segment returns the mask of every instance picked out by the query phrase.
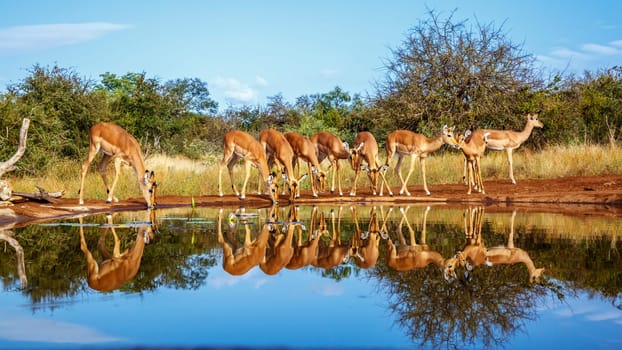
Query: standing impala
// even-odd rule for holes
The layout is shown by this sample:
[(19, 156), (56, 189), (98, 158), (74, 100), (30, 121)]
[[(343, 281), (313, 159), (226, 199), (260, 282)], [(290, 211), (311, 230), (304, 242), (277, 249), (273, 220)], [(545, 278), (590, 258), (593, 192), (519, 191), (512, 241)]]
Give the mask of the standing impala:
[(315, 146), (313, 144), (307, 137), (295, 132), (289, 132), (284, 135), (294, 151), (295, 157), (295, 161), (293, 161), (294, 167), (298, 162), (298, 177), (300, 174), (300, 167), (299, 160), (301, 159), (307, 162), (312, 179), (311, 180), (311, 186), (313, 194), (313, 197), (318, 197), (318, 191), (324, 191), (326, 182), (326, 174), (320, 167)]
[(296, 155), (288, 141), (282, 133), (273, 129), (267, 129), (260, 133), (259, 141), (264, 149), (268, 158), (268, 167), (270, 167), (274, 161), (280, 173), (284, 174), (284, 178), (289, 188), (290, 195), (288, 200), (292, 201), (300, 197), (300, 183), (307, 175), (305, 174), (298, 178), (295, 177), (293, 169), (293, 161)]
[(332, 177), (331, 190), (330, 188), (331, 193), (335, 191), (335, 175), (338, 179), (338, 183), (339, 195), (342, 196), (343, 194), (341, 186), (341, 178), (340, 173), (341, 167), (340, 160), (349, 158), (349, 147), (346, 142), (342, 142), (339, 137), (329, 132), (318, 132), (310, 138), (316, 149), (319, 163), (320, 163), (326, 158), (328, 158), (331, 167), (335, 168)]
[(455, 145), (461, 149), (465, 157), (466, 180), (468, 184), (468, 190), (467, 194), (471, 194), (473, 187), (483, 194), (485, 193), (481, 171), (481, 159), (483, 156), (486, 149), (486, 144), (488, 135), (487, 133), (481, 134), (482, 133), (471, 134), (468, 130), (464, 135), (460, 135), (456, 138), (454, 138)]
[[(425, 160), (428, 155), (437, 150), (445, 144), (455, 145), (454, 134), (454, 128), (449, 128), (445, 126), (441, 129), (441, 134), (435, 138), (430, 139), (423, 135), (407, 130), (397, 130), (392, 132), (387, 136), (387, 140), (385, 145), (386, 153), (386, 163), (387, 167), (394, 154), (398, 154), (398, 161), (395, 170), (399, 177), (402, 185), (399, 194), (405, 193), (410, 196), (407, 186), (408, 180), (414, 170), (416, 157), (420, 159), (424, 189), (427, 195), (430, 196), (426, 181), (425, 164)], [(411, 160), (409, 170), (405, 180), (401, 175), (401, 165), (405, 156), (410, 156)], [(390, 189), (388, 194), (393, 195)], [(382, 196), (382, 186), (380, 193)]]
[[(135, 138), (118, 125), (104, 122), (96, 124), (90, 128), (89, 139), (90, 143), (88, 156), (81, 169), (81, 182), (79, 192), (79, 204), (83, 205), (84, 182), (88, 170), (91, 163), (100, 150), (104, 154), (99, 164), (99, 170), (105, 186), (108, 196), (106, 202), (109, 203), (113, 201), (118, 202), (118, 199), (114, 195), (114, 190), (118, 180), (121, 164), (125, 163), (132, 167), (135, 173), (148, 208), (155, 207), (155, 193), (153, 190), (155, 183), (155, 176), (153, 171), (150, 172), (145, 169), (144, 160), (139, 144)], [(106, 168), (111, 159), (114, 159), (115, 175), (111, 188), (109, 188), (106, 173)]]
[(371, 194), (376, 195), (378, 184), (378, 174), (382, 179), (381, 187), (386, 185), (388, 191), (391, 192), (391, 191), (384, 175), (385, 172), (388, 167), (386, 164), (378, 168), (378, 146), (375, 137), (369, 132), (364, 131), (358, 133), (354, 141), (353, 147), (350, 151), (350, 162), (351, 166), (355, 172), (355, 176), (350, 193), (350, 196), (355, 196), (357, 183), (361, 170), (366, 171), (370, 181)]
[[(493, 150), (505, 150), (508, 158), (509, 174), (512, 184), (516, 184), (513, 172), (513, 150), (518, 149), (530, 136), (534, 127), (542, 128), (544, 126), (542, 122), (538, 120), (538, 113), (534, 114), (528, 114), (526, 117), (526, 123), (522, 131), (486, 129), (480, 129), (473, 131), (473, 136), (481, 138), (483, 134), (488, 134), (486, 147)], [(466, 180), (467, 170), (467, 165), (465, 161), (465, 167), (463, 180)]]
[[(277, 202), (276, 198), (277, 194), (276, 182), (273, 175), (269, 173), (266, 154), (261, 144), (254, 137), (247, 133), (239, 130), (234, 130), (225, 134), (223, 140), (223, 158), (219, 166), (219, 175), (218, 184), (219, 196), (223, 197), (222, 184), (222, 172), (225, 166), (228, 168), (232, 188), (235, 194), (241, 199), (245, 199), (245, 192), (247, 183), (250, 176), (250, 171), (251, 165), (255, 165), (259, 172), (261, 178), (266, 184), (266, 186), (269, 190), (269, 195), (273, 203)], [(245, 177), (242, 188), (242, 193), (238, 192), (233, 176), (233, 168), (236, 162), (240, 158), (244, 160), (245, 168)]]

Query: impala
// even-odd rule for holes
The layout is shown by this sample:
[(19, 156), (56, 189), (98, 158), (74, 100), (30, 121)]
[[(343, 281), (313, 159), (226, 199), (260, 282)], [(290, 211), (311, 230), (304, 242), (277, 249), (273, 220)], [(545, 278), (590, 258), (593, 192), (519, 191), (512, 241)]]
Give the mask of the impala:
[(468, 131), (463, 135), (459, 135), (455, 141), (455, 145), (461, 149), (465, 157), (465, 161), (467, 174), (468, 194), (472, 194), (472, 188), (475, 188), (478, 192), (485, 193), (481, 171), (481, 159), (485, 153), (488, 134), (484, 133), (483, 135), (479, 133), (473, 134)]
[[(407, 186), (408, 180), (413, 172), (416, 158), (420, 160), (424, 188), (426, 195), (430, 195), (426, 182), (425, 165), (425, 159), (433, 152), (439, 149), (445, 144), (455, 145), (454, 134), (454, 129), (443, 126), (441, 133), (438, 137), (430, 139), (423, 135), (407, 130), (397, 130), (392, 132), (387, 136), (387, 140), (385, 145), (386, 153), (386, 165), (388, 166), (390, 161), (395, 154), (399, 155), (395, 171), (401, 182), (402, 186), (399, 192), (400, 196), (405, 193), (410, 196)], [(401, 165), (405, 156), (410, 156), (411, 160), (409, 170), (405, 180), (401, 175)], [(390, 189), (388, 194), (393, 195)], [(380, 194), (382, 196), (382, 187)]]
[[(299, 221), (299, 207), (291, 205), (288, 220), (288, 222), (282, 225), (282, 231), (285, 233), (277, 233), (269, 239), (265, 259), (259, 265), (261, 270), (268, 275), (275, 275), (288, 264), (294, 255), (293, 239), (296, 231), (302, 231), (302, 225)], [(278, 217), (273, 217), (272, 222), (278, 222)]]
[(377, 210), (374, 206), (370, 211), (370, 217), (367, 231), (362, 232), (359, 226), (356, 207), (350, 207), (355, 225), (355, 231), (353, 235), (350, 251), (350, 255), (358, 267), (366, 269), (373, 267), (376, 263), (379, 256), (379, 244), (381, 237), (386, 235), (386, 221), (389, 216), (388, 214), (385, 218), (383, 214), (383, 223), (381, 227), (379, 224)]
[(324, 191), (326, 183), (326, 173), (321, 168), (318, 161), (316, 148), (308, 138), (298, 133), (290, 132), (284, 135), (294, 151), (295, 157), (295, 161), (293, 161), (293, 166), (298, 165), (298, 170), (297, 177), (300, 173), (300, 167), (299, 160), (301, 159), (307, 162), (310, 173), (312, 177), (311, 185), (313, 196), (317, 198), (318, 196), (318, 191)]
[[(349, 259), (350, 246), (348, 245), (342, 244), (341, 237), (341, 218), (342, 208), (340, 205), (338, 213), (338, 220), (337, 225), (335, 219), (335, 213), (332, 208), (331, 211), (332, 234), (328, 243), (321, 241), (318, 250), (316, 258), (312, 263), (313, 266), (326, 269), (330, 269), (343, 263), (346, 263)], [(320, 225), (326, 225), (322, 214)]]
[[(322, 235), (327, 234), (324, 217), (324, 213), (318, 214), (318, 209), (315, 205), (312, 210), (309, 234), (306, 241), (303, 241), (302, 230), (301, 226), (297, 231), (298, 235), (296, 244), (294, 247), (294, 253), (288, 264), (286, 266), (287, 269), (295, 270), (312, 264), (318, 253), (319, 243)], [(318, 215), (322, 216), (318, 219)]]
[(355, 172), (355, 176), (350, 193), (350, 196), (355, 196), (357, 183), (361, 170), (366, 171), (370, 182), (371, 193), (376, 196), (378, 184), (378, 176), (382, 177), (382, 182), (381, 187), (386, 185), (388, 192), (392, 192), (391, 191), (384, 175), (388, 166), (386, 164), (378, 168), (378, 146), (375, 137), (370, 133), (365, 131), (358, 133), (354, 141), (354, 145), (350, 152), (349, 160), (352, 168)]
[(348, 159), (350, 155), (349, 151), (349, 147), (346, 142), (342, 142), (339, 137), (329, 132), (318, 132), (311, 137), (310, 140), (316, 149), (319, 164), (327, 157), (330, 163), (330, 168), (334, 168), (332, 176), (331, 188), (330, 190), (333, 194), (335, 190), (335, 176), (337, 177), (339, 193), (341, 197), (343, 194), (341, 186), (341, 174), (340, 176), (341, 167), (340, 160), (344, 159)]
[[(393, 269), (399, 271), (407, 271), (417, 269), (421, 269), (431, 264), (441, 267), (444, 267), (444, 259), (441, 254), (429, 247), (426, 243), (426, 236), (427, 216), (430, 209), (428, 205), (424, 211), (423, 216), (421, 239), (421, 243), (416, 243), (415, 233), (408, 219), (407, 214), (410, 207), (407, 206), (406, 209), (400, 208), (401, 219), (397, 231), (397, 235), (400, 243), (397, 247), (390, 238), (387, 240), (388, 246), (388, 256), (387, 265)], [(409, 243), (407, 243), (402, 231), (402, 227), (405, 222), (409, 233)], [(444, 276), (447, 280), (450, 277)]]
[(459, 267), (465, 267), (468, 273), (478, 266), (484, 264), (488, 265), (487, 253), (487, 249), (484, 243), (481, 232), (484, 208), (480, 207), (473, 208), (469, 207), (464, 214), (464, 222), (466, 242), (462, 250), (457, 252), (453, 257), (446, 260), (445, 265), (445, 275), (448, 276), (456, 277), (456, 269)]
[[(538, 113), (535, 114), (527, 114), (526, 119), (526, 123), (522, 131), (521, 131), (486, 129), (480, 129), (473, 131), (473, 135), (480, 138), (485, 134), (488, 134), (486, 147), (493, 150), (505, 150), (507, 154), (509, 170), (509, 176), (513, 184), (517, 184), (513, 173), (513, 151), (519, 148), (530, 136), (534, 127), (542, 128), (544, 124), (538, 120)], [(467, 169), (467, 165), (465, 161), (465, 169), (463, 178), (466, 182)]]
[(245, 234), (244, 242), (241, 247), (235, 235), (238, 226), (238, 222), (233, 220), (229, 220), (228, 225), (228, 230), (226, 236), (222, 234), (222, 209), (220, 209), (218, 216), (218, 241), (221, 243), (223, 251), (223, 269), (230, 274), (236, 276), (242, 275), (261, 263), (265, 258), (266, 251), (271, 232), (272, 225), (266, 224), (261, 225), (261, 230), (255, 239), (251, 239), (251, 234), (250, 223), (246, 222), (240, 222), (244, 226)]
[(543, 268), (536, 268), (535, 265), (527, 252), (520, 248), (516, 248), (514, 245), (514, 223), (516, 212), (514, 209), (511, 219), (511, 227), (507, 245), (488, 248), (487, 254), (486, 254), (489, 264), (493, 265), (498, 264), (512, 264), (523, 263), (527, 267), (529, 275), (529, 283), (539, 283), (542, 275), (545, 269)]
[(295, 154), (290, 144), (283, 134), (273, 129), (268, 129), (261, 132), (260, 135), (259, 140), (265, 151), (268, 158), (268, 167), (270, 168), (273, 162), (282, 174), (288, 186), (290, 194), (289, 200), (292, 201), (300, 197), (300, 183), (307, 175), (305, 174), (296, 179), (293, 169), (293, 163), (295, 156)]
[[(87, 158), (83, 164), (81, 170), (81, 180), (79, 192), (79, 204), (84, 205), (83, 195), (85, 178), (91, 163), (97, 154), (101, 151), (103, 156), (99, 164), (99, 170), (105, 186), (108, 196), (106, 202), (110, 204), (113, 200), (118, 203), (118, 199), (114, 196), (114, 192), (119, 176), (120, 169), (122, 163), (128, 164), (134, 171), (148, 208), (155, 208), (155, 194), (152, 189), (155, 184), (155, 176), (153, 171), (149, 171), (145, 169), (144, 160), (139, 144), (135, 138), (118, 125), (111, 123), (99, 123), (92, 126), (89, 132), (89, 150)], [(108, 186), (108, 182), (106, 174), (106, 168), (111, 159), (114, 159), (115, 175), (111, 188)]]
[[(80, 247), (87, 261), (87, 280), (88, 284), (92, 289), (103, 292), (109, 292), (118, 289), (126, 283), (134, 278), (138, 271), (141, 261), (145, 246), (153, 236), (156, 229), (155, 211), (148, 209), (146, 214), (149, 219), (149, 224), (140, 226), (133, 245), (122, 253), (120, 251), (120, 241), (118, 236), (112, 219), (112, 215), (107, 215), (107, 221), (108, 225), (101, 235), (98, 246), (98, 250), (105, 260), (100, 263), (94, 258), (87, 245), (84, 233), (83, 219), (79, 218), (80, 226), (79, 230), (80, 236)], [(105, 237), (110, 231), (113, 236), (114, 242), (112, 254), (106, 249), (105, 242)]]
[[(239, 130), (234, 130), (225, 134), (223, 140), (223, 158), (219, 165), (219, 177), (218, 182), (219, 196), (223, 197), (222, 184), (222, 172), (225, 166), (228, 168), (229, 175), (233, 191), (241, 200), (245, 199), (245, 192), (247, 183), (250, 176), (250, 169), (252, 165), (256, 166), (259, 172), (260, 177), (265, 183), (268, 189), (270, 198), (274, 204), (277, 202), (276, 196), (278, 190), (274, 179), (274, 175), (269, 173), (266, 154), (261, 144), (254, 137), (247, 133)], [(245, 167), (245, 177), (242, 188), (242, 193), (238, 192), (233, 176), (233, 169), (238, 159), (243, 159)]]

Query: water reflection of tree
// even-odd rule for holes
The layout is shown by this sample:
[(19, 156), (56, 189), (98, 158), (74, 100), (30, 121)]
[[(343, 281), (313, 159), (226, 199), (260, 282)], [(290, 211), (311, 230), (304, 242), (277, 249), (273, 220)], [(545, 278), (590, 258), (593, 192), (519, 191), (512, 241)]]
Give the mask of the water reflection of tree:
[[(396, 316), (397, 323), (408, 333), (412, 340), (436, 347), (451, 347), (458, 348), (468, 344), (490, 348), (501, 345), (514, 336), (516, 332), (523, 328), (526, 321), (535, 319), (537, 315), (537, 307), (547, 294), (546, 286), (529, 284), (528, 271), (522, 265), (498, 265), (491, 267), (484, 265), (476, 268), (468, 274), (459, 274), (457, 279), (450, 282), (445, 279), (442, 269), (435, 265), (402, 272), (395, 271), (384, 265), (379, 265), (369, 273), (377, 279), (382, 289), (391, 297), (389, 307)], [(427, 235), (433, 239), (427, 241), (432, 250), (441, 246), (439, 236), (454, 242), (451, 246), (464, 242), (464, 231), (459, 228), (442, 225), (432, 225), (427, 227)], [(487, 225), (478, 220), (478, 232), (487, 237), (491, 237), (492, 233)], [(393, 236), (398, 234), (401, 229), (399, 226), (389, 232)], [(447, 248), (448, 244), (444, 244), (442, 256), (448, 257)], [(420, 227), (418, 234), (423, 231)]]
[[(87, 285), (86, 276), (86, 263), (80, 248), (78, 226), (54, 226), (33, 225), (16, 231), (17, 239), (23, 248), (29, 287), (21, 289), (22, 293), (30, 298), (33, 308), (56, 308), (68, 302), (70, 298), (83, 293), (94, 293)], [(163, 287), (183, 289), (197, 289), (205, 282), (209, 269), (217, 264), (216, 259), (219, 253), (215, 226), (201, 227), (199, 235), (191, 229), (180, 230), (176, 223), (171, 225), (160, 225), (159, 230), (154, 239), (145, 249), (139, 271), (135, 277), (119, 290), (124, 293), (141, 293)], [(15, 279), (16, 264), (14, 255), (0, 254), (0, 273), (5, 289), (18, 290), (19, 280)], [(131, 245), (136, 237), (136, 228), (126, 228), (118, 231), (122, 249)], [(86, 239), (89, 246), (97, 246), (100, 227), (85, 227)], [(105, 224), (105, 216), (96, 216), (84, 221), (94, 224)]]
[(421, 270), (405, 272), (398, 272), (379, 265), (374, 274), (387, 294), (393, 296), (389, 306), (396, 315), (398, 324), (407, 330), (413, 341), (439, 346), (459, 347), (460, 344), (482, 344), (487, 347), (499, 345), (513, 336), (515, 332), (521, 329), (525, 320), (533, 320), (536, 316), (536, 307), (547, 292), (542, 286), (532, 286), (527, 283), (527, 276), (516, 276), (516, 270), (509, 266), (497, 266), (493, 268), (482, 268), (474, 270), (467, 279), (462, 277), (449, 284), (443, 277), (442, 271), (433, 265)]

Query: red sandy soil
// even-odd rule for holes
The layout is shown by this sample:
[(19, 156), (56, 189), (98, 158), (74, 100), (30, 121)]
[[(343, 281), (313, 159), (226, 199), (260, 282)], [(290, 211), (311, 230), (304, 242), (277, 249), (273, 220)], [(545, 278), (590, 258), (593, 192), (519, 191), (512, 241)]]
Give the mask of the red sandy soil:
[[(546, 179), (518, 179), (518, 184), (513, 186), (508, 179), (484, 181), (486, 194), (476, 193), (467, 196), (467, 187), (462, 184), (429, 184), (431, 195), (427, 197), (420, 183), (409, 186), (410, 196), (387, 196), (372, 196), (366, 181), (362, 181), (356, 196), (349, 196), (349, 189), (344, 189), (344, 196), (329, 192), (321, 193), (319, 198), (313, 198), (310, 191), (303, 191), (301, 198), (295, 202), (299, 204), (346, 204), (350, 203), (387, 205), (422, 204), (440, 205), (456, 207), (475, 206), (485, 206), (488, 211), (520, 209), (524, 211), (562, 213), (572, 215), (622, 216), (622, 175), (600, 175)], [(62, 198), (54, 203), (40, 202), (32, 200), (13, 198), (12, 205), (0, 206), (0, 228), (20, 227), (33, 223), (86, 214), (115, 211), (141, 210), (146, 208), (143, 198), (133, 198), (110, 204), (95, 199), (85, 200), (85, 205), (79, 206), (77, 198)], [(235, 208), (243, 206), (249, 208), (267, 207), (271, 205), (269, 198), (249, 193), (244, 201), (231, 194), (222, 197), (211, 195), (194, 197), (195, 205), (199, 207), (214, 207)], [(192, 197), (167, 195), (157, 197), (157, 208), (165, 208), (191, 206)], [(279, 204), (285, 205), (290, 203), (284, 198), (279, 200)], [(398, 188), (392, 188), (396, 193)]]

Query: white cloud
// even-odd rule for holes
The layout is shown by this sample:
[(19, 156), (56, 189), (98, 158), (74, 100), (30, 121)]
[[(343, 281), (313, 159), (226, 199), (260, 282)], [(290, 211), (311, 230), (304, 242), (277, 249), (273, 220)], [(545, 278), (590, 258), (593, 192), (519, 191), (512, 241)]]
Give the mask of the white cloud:
[(255, 77), (255, 81), (257, 85), (263, 87), (268, 86), (268, 81), (264, 78), (258, 75), (258, 76)]
[(234, 103), (252, 103), (257, 102), (258, 98), (258, 92), (253, 88), (247, 84), (245, 84), (234, 78), (225, 78), (219, 77), (214, 80), (210, 83), (217, 89), (223, 90), (223, 95), (229, 102)]
[(339, 72), (340, 71), (336, 69), (327, 68), (320, 70), (320, 76), (324, 78), (333, 78), (337, 76)]
[(599, 55), (613, 55), (618, 54), (621, 52), (619, 50), (614, 47), (596, 44), (584, 44), (581, 48), (585, 51), (591, 53)]
[(327, 296), (331, 297), (335, 296), (339, 296), (343, 295), (345, 291), (344, 291), (343, 287), (335, 285), (329, 284), (317, 284), (311, 286), (312, 291), (316, 294), (323, 296)]
[(591, 321), (599, 321), (616, 320), (620, 319), (621, 316), (620, 316), (619, 312), (615, 311), (602, 311), (604, 312), (595, 313), (588, 316), (586, 318)]
[(571, 58), (586, 59), (590, 56), (586, 54), (575, 50), (573, 50), (566, 48), (558, 48), (553, 50), (552, 50), (550, 54), (555, 57), (560, 58)]
[(52, 320), (17, 317), (9, 317), (5, 316), (0, 317), (0, 338), (15, 341), (80, 344), (88, 344), (118, 341), (123, 340), (116, 337), (104, 335), (93, 329), (80, 325)]
[(97, 39), (111, 32), (123, 30), (130, 28), (128, 25), (100, 22), (91, 22), (89, 23), (63, 24), (49, 24), (22, 26), (18, 26), (0, 29), (0, 52), (19, 51), (30, 51), (62, 46), (72, 45)]
[(618, 47), (622, 47), (622, 40), (618, 40), (610, 42), (610, 45)]

